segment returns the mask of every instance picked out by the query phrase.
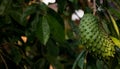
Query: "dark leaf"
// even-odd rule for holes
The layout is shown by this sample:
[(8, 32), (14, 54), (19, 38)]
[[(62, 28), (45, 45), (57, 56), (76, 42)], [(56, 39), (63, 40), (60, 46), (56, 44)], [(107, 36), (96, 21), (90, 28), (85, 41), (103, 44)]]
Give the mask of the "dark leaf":
[(91, 56), (89, 52), (87, 55), (87, 61), (86, 68), (89, 69), (97, 69), (96, 64), (97, 59), (93, 56), (92, 55)]
[(2, 0), (2, 3), (0, 5), (0, 15), (3, 15), (5, 11), (8, 6), (9, 2), (9, 0)]
[(64, 29), (64, 23), (63, 19), (60, 14), (56, 13), (55, 11), (50, 8), (46, 9), (48, 10), (47, 13), (51, 16), (55, 18), (59, 23), (60, 24), (61, 24)]
[(50, 55), (47, 55), (47, 59), (52, 66), (56, 68), (54, 69), (64, 69), (62, 64), (58, 61), (58, 58)]
[(23, 15), (21, 17), (21, 23), (24, 27), (25, 25), (26, 27), (27, 21), (29, 18), (28, 17), (32, 14), (36, 12), (36, 5), (33, 4), (33, 5), (28, 6), (23, 13)]
[(11, 57), (16, 64), (19, 64), (20, 60), (21, 62), (22, 56), (19, 49), (16, 47), (12, 47), (11, 52)]
[(47, 15), (48, 23), (49, 23), (52, 36), (52, 39), (53, 37), (56, 41), (60, 42), (64, 42), (65, 39), (64, 30), (63, 26), (59, 23), (59, 20), (58, 20), (54, 17), (50, 15)]
[(42, 22), (41, 23), (42, 19), (40, 18), (43, 18), (38, 15), (40, 14), (36, 14), (32, 21), (31, 20), (30, 26), (29, 26), (32, 32), (36, 32), (37, 30), (41, 25), (40, 25)]
[(40, 59), (36, 61), (33, 66), (33, 69), (45, 69), (47, 67), (45, 63), (46, 63), (45, 59)]
[(83, 69), (84, 65), (85, 58), (86, 54), (86, 51), (83, 50), (78, 56), (75, 61), (73, 65), (72, 69), (76, 69), (75, 68), (78, 63), (78, 66), (82, 69)]
[(13, 19), (18, 23), (21, 24), (20, 19), (20, 18), (22, 14), (21, 12), (17, 11), (13, 11), (15, 10), (11, 11), (10, 10), (10, 14)]
[(97, 69), (103, 69), (104, 65), (104, 62), (99, 60), (97, 60), (96, 63)]
[(58, 6), (58, 11), (60, 14), (64, 14), (63, 13), (66, 8), (67, 4), (67, 0), (62, 1), (64, 0), (57, 0)]
[(47, 54), (53, 56), (53, 57), (57, 57), (59, 54), (59, 49), (57, 45), (51, 40), (49, 40), (47, 44)]

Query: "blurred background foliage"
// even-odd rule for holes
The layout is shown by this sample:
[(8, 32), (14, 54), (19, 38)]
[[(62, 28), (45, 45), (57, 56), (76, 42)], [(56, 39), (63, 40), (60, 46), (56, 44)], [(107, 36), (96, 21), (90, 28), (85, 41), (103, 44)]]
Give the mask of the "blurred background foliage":
[[(118, 0), (58, 0), (54, 3), (49, 3), (49, 5), (44, 4), (41, 0), (0, 0), (0, 69), (120, 69), (120, 48), (119, 50), (120, 44), (120, 36), (119, 32), (120, 24), (120, 1)], [(116, 49), (117, 53), (117, 57), (116, 57), (110, 61), (112, 62), (107, 63), (101, 60), (95, 58), (91, 56), (84, 50), (84, 46), (80, 44), (79, 38), (78, 31), (79, 33), (78, 27), (80, 20), (74, 20), (74, 22), (71, 18), (72, 14), (78, 9), (82, 9), (85, 13), (91, 13), (97, 16), (98, 16), (99, 19), (101, 23), (101, 26), (107, 34), (109, 34), (114, 43), (118, 46)]]

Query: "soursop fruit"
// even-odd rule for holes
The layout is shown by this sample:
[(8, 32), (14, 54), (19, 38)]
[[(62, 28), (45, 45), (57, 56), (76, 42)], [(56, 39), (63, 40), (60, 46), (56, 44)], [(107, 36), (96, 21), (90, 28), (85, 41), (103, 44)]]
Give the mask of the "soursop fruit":
[(99, 22), (96, 16), (95, 16), (91, 14), (85, 14), (81, 20), (79, 26), (79, 31), (80, 39), (83, 45), (84, 43), (85, 47), (88, 51), (90, 53), (97, 57), (101, 58), (108, 59), (111, 57), (114, 57), (115, 52), (114, 45), (114, 44), (107, 34), (99, 27)]

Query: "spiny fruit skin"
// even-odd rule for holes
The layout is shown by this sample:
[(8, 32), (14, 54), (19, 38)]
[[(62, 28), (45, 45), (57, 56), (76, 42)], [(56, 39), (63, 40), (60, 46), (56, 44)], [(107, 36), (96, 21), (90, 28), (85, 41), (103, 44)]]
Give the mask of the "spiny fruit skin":
[(115, 51), (114, 47), (114, 43), (112, 41), (108, 36), (107, 34), (102, 31), (102, 29), (100, 29), (98, 23), (99, 25), (99, 21), (98, 20), (94, 15), (90, 14), (85, 14), (81, 20), (79, 26), (79, 30), (80, 32), (79, 33), (81, 41), (85, 46), (88, 51), (94, 55), (100, 58), (104, 58), (109, 59), (110, 57), (114, 57)]

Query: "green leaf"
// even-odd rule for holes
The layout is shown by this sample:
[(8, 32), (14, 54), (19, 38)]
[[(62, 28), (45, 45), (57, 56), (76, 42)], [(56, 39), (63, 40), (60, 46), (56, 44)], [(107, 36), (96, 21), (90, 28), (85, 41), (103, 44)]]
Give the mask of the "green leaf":
[(51, 56), (52, 55), (47, 55), (47, 59), (52, 66), (56, 68), (54, 69), (64, 69), (62, 63), (61, 65), (60, 61), (58, 61), (57, 57)]
[(54, 42), (54, 40), (53, 42), (50, 38), (47, 44), (47, 54), (53, 56), (53, 57), (57, 57), (59, 53), (59, 48)]
[(52, 66), (56, 68), (54, 69), (64, 69), (62, 64), (60, 62), (58, 57), (59, 55), (59, 48), (54, 42), (54, 40), (53, 42), (50, 38), (47, 44), (47, 59)]
[(85, 61), (84, 63), (85, 59), (86, 53), (87, 52), (83, 50), (78, 56), (75, 61), (73, 65), (72, 69), (76, 69), (75, 68), (78, 63), (78, 66), (82, 69), (83, 69)]
[(104, 64), (103, 61), (97, 60), (96, 63), (97, 69), (103, 69)]
[[(54, 39), (58, 42), (59, 42), (63, 43), (65, 40), (65, 36), (64, 27), (64, 23), (63, 19), (60, 15), (60, 14), (57, 13), (53, 10), (49, 8), (48, 7), (48, 12), (47, 10), (48, 15), (47, 16), (49, 23), (51, 31), (52, 37)], [(60, 32), (60, 33), (59, 34), (59, 32)]]
[(11, 13), (10, 14), (13, 19), (18, 23), (21, 24), (20, 19), (20, 18), (22, 14), (23, 13), (18, 12), (20, 11), (15, 11), (13, 10), (9, 12)]
[(64, 42), (65, 38), (64, 31), (64, 29), (55, 17), (51, 16), (52, 15), (47, 15), (48, 23), (49, 23), (52, 36), (52, 38), (59, 42)]
[(52, 65), (57, 69), (64, 69), (62, 64), (58, 61), (56, 60)]
[(118, 10), (114, 8), (109, 8), (111, 9), (108, 9), (111, 13), (113, 15), (120, 19), (120, 14), (119, 10)]
[[(50, 36), (50, 29), (47, 18), (45, 17), (47, 16), (43, 16), (42, 19), (41, 18), (37, 28), (36, 34), (40, 41), (41, 41), (45, 46)], [(41, 21), (42, 21), (42, 22), (41, 23)]]
[(43, 36), (43, 44), (45, 45), (47, 42), (49, 38), (50, 34), (50, 29), (48, 23), (47, 18), (43, 17), (42, 21), (43, 19), (42, 24)]
[(102, 26), (107, 34), (110, 34), (110, 31), (108, 27), (106, 19), (105, 21), (103, 18), (101, 22)]
[(69, 0), (70, 2), (74, 2), (74, 0)]
[(60, 14), (56, 13), (53, 9), (49, 8), (46, 10), (48, 10), (47, 13), (51, 16), (55, 18), (55, 19), (59, 22), (60, 26), (61, 24), (64, 29), (64, 21)]
[[(42, 13), (40, 14), (42, 14), (46, 13), (48, 8), (48, 6), (46, 4), (42, 3), (40, 3), (39, 6), (38, 10), (39, 9), (40, 9)], [(43, 12), (44, 12), (45, 13), (43, 13)]]
[(27, 7), (23, 13), (21, 17), (21, 24), (24, 26), (28, 25), (27, 24), (27, 19), (28, 21), (27, 17), (36, 12), (36, 5), (31, 5)]
[(60, 14), (64, 14), (63, 13), (65, 9), (67, 4), (67, 0), (59, 0), (57, 1), (58, 5), (58, 11)]
[(31, 20), (27, 25), (26, 32), (25, 33), (29, 40), (30, 41), (31, 41), (37, 36), (35, 35), (38, 30), (39, 26), (42, 26), (37, 24), (41, 23), (40, 24), (42, 23), (39, 21), (42, 21), (41, 17), (39, 17), (39, 14), (35, 14), (34, 16), (30, 18)]
[(33, 66), (33, 69), (44, 69), (46, 66), (45, 62), (46, 63), (45, 59), (40, 59), (36, 61)]
[(2, 3), (0, 5), (0, 15), (2, 15), (5, 11), (8, 5), (9, 1), (7, 0), (2, 0)]
[(16, 64), (19, 64), (20, 60), (21, 62), (22, 56), (20, 53), (20, 50), (16, 47), (12, 47), (11, 52), (11, 56), (13, 57), (11, 57)]
[(34, 18), (33, 19), (33, 20), (30, 25), (31, 29), (32, 33), (33, 32), (37, 31), (37, 25), (39, 28), (39, 25), (37, 24), (41, 23), (42, 20), (40, 16), (39, 18), (39, 14), (36, 14)]

